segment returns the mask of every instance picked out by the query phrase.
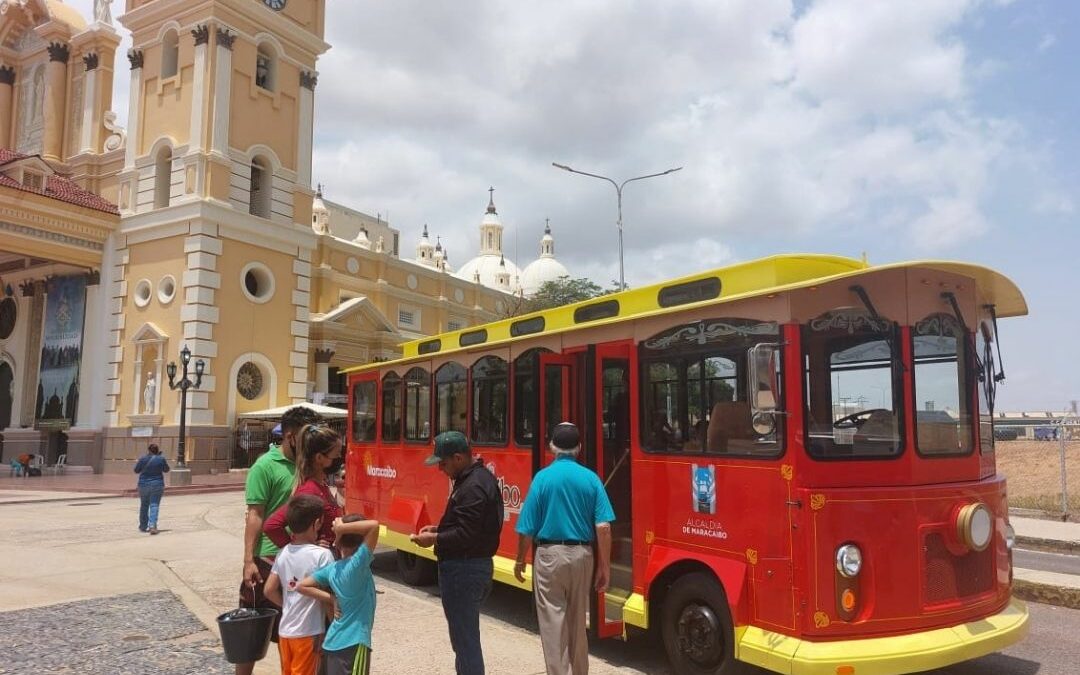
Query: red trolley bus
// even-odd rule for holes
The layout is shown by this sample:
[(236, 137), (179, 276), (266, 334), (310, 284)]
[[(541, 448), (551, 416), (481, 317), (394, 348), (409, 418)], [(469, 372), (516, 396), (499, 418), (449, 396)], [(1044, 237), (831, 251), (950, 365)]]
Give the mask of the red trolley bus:
[(964, 263), (929, 261), (872, 266), (849, 258), (815, 255), (782, 255), (407, 343), (401, 359), (351, 369), (347, 464), (348, 508), (378, 518), (386, 527), (381, 541), (397, 549), (400, 569), (408, 583), (429, 583), (435, 574), (431, 551), (411, 545), (407, 535), (439, 520), (450, 488), (444, 475), (423, 465), (436, 433), (462, 430), (501, 484), (506, 516), (494, 577), (514, 586), (515, 522), (534, 473), (551, 461), (546, 434), (558, 421), (572, 420), (584, 430), (581, 460), (603, 479), (614, 507), (611, 589), (593, 600), (589, 624), (598, 636), (626, 636), (627, 625), (658, 630), (677, 674), (728, 673), (739, 660), (782, 673), (881, 674), (917, 672), (980, 656), (1020, 640), (1027, 632), (1027, 610), (1011, 598), (1011, 534), (1005, 480), (995, 472), (992, 414), (996, 385), (1004, 378), (996, 336), (997, 318), (1027, 314), (1024, 298), (1014, 283), (991, 269)]

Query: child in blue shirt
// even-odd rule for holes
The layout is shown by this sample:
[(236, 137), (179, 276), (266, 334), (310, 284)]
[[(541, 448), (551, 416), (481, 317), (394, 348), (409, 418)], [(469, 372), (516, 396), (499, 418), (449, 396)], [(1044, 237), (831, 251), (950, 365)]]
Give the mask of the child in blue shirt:
[(334, 520), (333, 528), (342, 559), (317, 570), (301, 581), (299, 589), (302, 594), (319, 597), (324, 589), (331, 589), (341, 615), (330, 624), (323, 643), (323, 650), (327, 675), (368, 675), (370, 671), (371, 638), (376, 600), (371, 564), (379, 533), (379, 522), (374, 520), (364, 520), (356, 513)]

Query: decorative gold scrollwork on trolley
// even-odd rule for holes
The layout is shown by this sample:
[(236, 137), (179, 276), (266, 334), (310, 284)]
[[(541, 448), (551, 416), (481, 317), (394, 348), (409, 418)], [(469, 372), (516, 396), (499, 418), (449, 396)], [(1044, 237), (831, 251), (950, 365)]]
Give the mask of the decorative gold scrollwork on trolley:
[(814, 623), (817, 628), (825, 628), (829, 626), (831, 622), (829, 617), (824, 611), (819, 611), (814, 613)]
[(748, 561), (751, 565), (756, 565), (758, 562), (758, 552), (752, 548), (748, 548), (745, 553)]
[(826, 498), (824, 494), (816, 493), (811, 495), (810, 502), (811, 509), (815, 511), (820, 510), (824, 507), (826, 502)]
[(650, 546), (655, 540), (655, 532), (648, 530), (645, 533), (645, 543)]
[(793, 466), (789, 464), (785, 464), (780, 467), (780, 472), (783, 479), (789, 481), (793, 480)]

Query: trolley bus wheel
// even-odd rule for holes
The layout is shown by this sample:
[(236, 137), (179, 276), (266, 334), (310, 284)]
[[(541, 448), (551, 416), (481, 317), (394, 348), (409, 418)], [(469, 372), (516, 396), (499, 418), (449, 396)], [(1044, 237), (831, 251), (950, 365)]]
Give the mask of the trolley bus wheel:
[(408, 552), (398, 550), (396, 558), (399, 573), (405, 582), (412, 586), (423, 586), (435, 584), (437, 566), (435, 562)]
[(663, 642), (673, 670), (679, 675), (730, 675), (737, 672), (737, 663), (734, 656), (734, 631), (725, 592), (712, 576), (704, 573), (690, 573), (678, 578), (665, 595), (661, 612), (661, 626)]

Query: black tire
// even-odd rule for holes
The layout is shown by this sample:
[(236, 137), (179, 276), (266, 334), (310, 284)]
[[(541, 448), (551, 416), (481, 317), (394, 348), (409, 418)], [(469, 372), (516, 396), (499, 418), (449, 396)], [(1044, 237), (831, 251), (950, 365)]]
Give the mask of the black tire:
[(669, 662), (677, 675), (733, 675), (742, 670), (734, 655), (734, 632), (727, 598), (720, 584), (710, 574), (697, 572), (684, 575), (676, 580), (665, 594), (660, 612), (662, 638)]
[(427, 586), (435, 583), (437, 567), (435, 562), (408, 552), (397, 550), (396, 556), (398, 571), (404, 581), (411, 586)]

